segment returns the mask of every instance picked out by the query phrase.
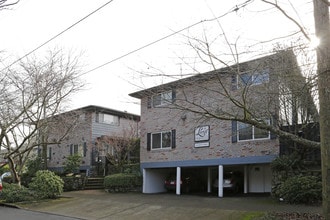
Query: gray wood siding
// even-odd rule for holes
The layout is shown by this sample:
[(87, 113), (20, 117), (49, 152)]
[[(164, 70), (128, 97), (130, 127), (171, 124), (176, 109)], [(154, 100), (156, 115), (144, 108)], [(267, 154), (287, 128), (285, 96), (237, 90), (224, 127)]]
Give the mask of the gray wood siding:
[(131, 128), (133, 125), (134, 129), (136, 129), (138, 125), (138, 122), (121, 117), (119, 119), (119, 125), (114, 125), (103, 123), (96, 122), (95, 118), (97, 114), (93, 113), (92, 122), (92, 139), (94, 139), (103, 135), (114, 136), (121, 136), (123, 135), (123, 131)]

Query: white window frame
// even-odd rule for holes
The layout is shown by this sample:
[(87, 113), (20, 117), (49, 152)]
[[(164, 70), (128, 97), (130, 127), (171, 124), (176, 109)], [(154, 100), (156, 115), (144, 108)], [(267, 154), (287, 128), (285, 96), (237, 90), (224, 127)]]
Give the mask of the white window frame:
[[(156, 95), (153, 95), (152, 98), (153, 107), (157, 107), (167, 105), (173, 102), (173, 94), (172, 90), (168, 90), (168, 91), (160, 93)], [(160, 103), (157, 103), (158, 102)]]
[[(239, 142), (258, 140), (266, 140), (271, 139), (271, 135), (269, 131), (266, 132), (268, 132), (268, 136), (266, 137), (258, 138), (254, 137), (256, 136), (255, 134), (255, 130), (258, 129), (259, 129), (252, 125), (250, 125), (246, 123), (241, 122), (237, 122), (237, 141)], [(240, 137), (240, 125), (247, 125), (251, 127), (251, 130), (252, 134), (251, 135), (251, 139), (245, 139), (241, 140)], [(263, 120), (268, 124), (270, 124), (270, 120), (269, 119), (265, 119), (267, 120)]]
[(97, 120), (98, 123), (102, 123), (112, 125), (119, 125), (119, 117), (114, 115), (103, 113), (97, 113), (96, 117), (98, 117)]
[[(161, 131), (163, 132), (159, 132), (151, 133), (151, 150), (167, 149), (171, 149), (172, 147), (172, 131)], [(165, 147), (163, 147), (163, 134), (167, 134), (165, 133), (169, 133), (169, 146)], [(159, 135), (160, 133), (160, 147), (154, 148), (154, 135)]]

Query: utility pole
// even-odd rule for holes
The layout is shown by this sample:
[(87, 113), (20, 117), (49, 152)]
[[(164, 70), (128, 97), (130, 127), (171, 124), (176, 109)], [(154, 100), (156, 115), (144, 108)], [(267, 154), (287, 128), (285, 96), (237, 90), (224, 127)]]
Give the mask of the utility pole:
[(322, 169), (322, 196), (323, 214), (326, 220), (330, 220), (330, 34), (329, 11), (329, 4), (328, 0), (313, 0), (314, 8), (315, 32), (320, 41), (320, 43), (316, 50), (317, 56), (317, 64), (318, 86), (319, 95), (320, 117), (320, 131), (321, 147)]

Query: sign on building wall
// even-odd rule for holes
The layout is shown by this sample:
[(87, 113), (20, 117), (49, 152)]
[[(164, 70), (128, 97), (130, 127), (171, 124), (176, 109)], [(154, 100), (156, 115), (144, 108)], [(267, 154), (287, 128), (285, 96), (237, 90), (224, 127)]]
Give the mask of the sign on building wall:
[(209, 132), (210, 128), (207, 124), (207, 126), (200, 126), (195, 128), (195, 147), (209, 147), (210, 131)]

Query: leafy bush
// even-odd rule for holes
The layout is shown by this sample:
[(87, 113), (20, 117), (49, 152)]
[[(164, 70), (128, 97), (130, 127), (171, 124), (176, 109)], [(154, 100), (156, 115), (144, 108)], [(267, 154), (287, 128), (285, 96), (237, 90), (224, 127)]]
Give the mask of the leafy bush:
[(39, 170), (41, 171), (37, 171), (36, 176), (32, 180), (29, 185), (29, 188), (34, 191), (35, 191), (38, 196), (38, 198), (45, 199), (43, 198), (48, 198), (52, 199), (55, 198), (60, 195), (63, 191), (63, 187), (64, 183), (62, 179), (54, 173), (50, 171), (46, 170)]
[(322, 198), (322, 185), (320, 179), (314, 176), (305, 176), (299, 175), (301, 176), (294, 176), (289, 178), (281, 184), (279, 185), (277, 194), (281, 198), (286, 202), (288, 203), (295, 204), (303, 203), (304, 204), (309, 204), (313, 203), (320, 202)]
[(10, 170), (9, 165), (7, 164), (4, 166), (0, 167), (0, 174), (2, 174), (6, 172), (9, 172)]
[(4, 200), (5, 202), (10, 203), (20, 202), (25, 201), (29, 201), (34, 199), (34, 197), (32, 193), (26, 188), (23, 186), (20, 187), (19, 185), (15, 184), (3, 183), (3, 189), (0, 198)]
[(77, 173), (75, 172), (79, 171), (79, 167), (81, 162), (82, 157), (81, 156), (77, 154), (73, 154), (73, 155), (68, 156), (64, 164), (64, 173)]
[(108, 176), (106, 176), (104, 180), (104, 184), (105, 188), (111, 191), (118, 192), (125, 192), (130, 191), (142, 185), (142, 180), (140, 176), (132, 174), (128, 174), (120, 173), (119, 174), (115, 174)]
[(138, 163), (134, 163), (136, 164), (127, 164), (123, 165), (123, 173), (129, 173), (137, 175), (141, 175), (140, 168), (140, 164)]
[(276, 158), (271, 164), (271, 166), (272, 170), (276, 172), (285, 171), (287, 172), (295, 170), (299, 170), (303, 169), (302, 161), (299, 156), (295, 154), (290, 154), (292, 155), (284, 155)]
[(35, 157), (35, 158), (28, 160), (26, 165), (27, 169), (26, 175), (32, 177), (36, 175), (36, 172), (43, 169), (42, 158), (40, 157)]
[(28, 187), (29, 184), (34, 176), (30, 176), (28, 173), (24, 173), (20, 176), (21, 180), (21, 185), (27, 187)]

